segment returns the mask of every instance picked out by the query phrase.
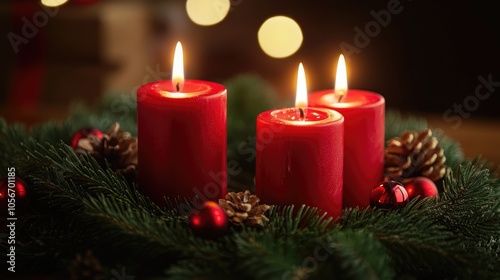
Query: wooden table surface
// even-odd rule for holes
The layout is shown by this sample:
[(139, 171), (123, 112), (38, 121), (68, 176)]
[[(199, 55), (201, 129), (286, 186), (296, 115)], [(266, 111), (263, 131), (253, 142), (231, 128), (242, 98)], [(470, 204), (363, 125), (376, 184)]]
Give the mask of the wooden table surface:
[(453, 123), (445, 122), (441, 115), (433, 114), (418, 114), (427, 119), (430, 128), (436, 128), (440, 129), (449, 137), (459, 142), (466, 157), (469, 158), (474, 158), (480, 155), (484, 158), (500, 166), (500, 119), (491, 119), (472, 116), (470, 119), (463, 119), (461, 125), (455, 129)]

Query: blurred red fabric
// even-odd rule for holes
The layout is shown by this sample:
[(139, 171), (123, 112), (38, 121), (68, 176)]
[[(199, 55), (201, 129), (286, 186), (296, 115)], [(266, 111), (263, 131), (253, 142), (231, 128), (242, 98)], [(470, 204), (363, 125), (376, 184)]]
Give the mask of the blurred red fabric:
[[(43, 9), (39, 1), (11, 1), (10, 11), (10, 19), (13, 33), (28, 40), (27, 43), (20, 43), (18, 46), (18, 52), (16, 55), (12, 75), (10, 80), (9, 91), (7, 102), (8, 106), (12, 105), (25, 108), (36, 107), (41, 97), (43, 89), (44, 79), (47, 72), (47, 51), (46, 38), (44, 28), (40, 28), (33, 24), (33, 17), (38, 12), (43, 12)], [(27, 22), (30, 22), (37, 30), (35, 35), (31, 38), (26, 38), (22, 31), (26, 28)]]

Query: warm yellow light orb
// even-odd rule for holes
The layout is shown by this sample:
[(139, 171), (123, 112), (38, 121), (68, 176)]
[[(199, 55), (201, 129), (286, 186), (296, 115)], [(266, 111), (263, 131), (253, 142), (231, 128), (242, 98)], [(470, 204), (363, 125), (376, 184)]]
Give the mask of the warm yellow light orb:
[(44, 6), (51, 7), (57, 7), (61, 5), (66, 3), (69, 0), (41, 0), (41, 2)]
[(263, 51), (268, 55), (275, 58), (282, 58), (287, 57), (295, 53), (300, 47), (302, 43), (303, 37), (301, 29), (297, 22), (288, 17), (282, 16), (276, 16), (266, 20), (259, 29), (258, 34), (258, 41)]
[(191, 20), (195, 23), (199, 25), (207, 26), (212, 25), (218, 23), (224, 19), (228, 13), (230, 8), (230, 0), (187, 0), (186, 5), (187, 14)]

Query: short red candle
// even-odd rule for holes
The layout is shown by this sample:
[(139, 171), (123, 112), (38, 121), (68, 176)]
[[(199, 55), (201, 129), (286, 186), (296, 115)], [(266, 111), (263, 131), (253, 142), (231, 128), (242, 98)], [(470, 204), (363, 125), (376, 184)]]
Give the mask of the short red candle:
[(196, 80), (184, 80), (181, 92), (174, 88), (171, 80), (149, 83), (138, 88), (137, 95), (138, 141), (139, 187), (140, 191), (147, 195), (157, 204), (164, 205), (164, 197), (183, 197), (191, 199), (197, 196), (202, 200), (216, 200), (226, 195), (226, 173), (226, 116), (227, 92), (224, 86), (212, 82)]
[(333, 109), (337, 111), (343, 115), (345, 119), (344, 148), (344, 170), (343, 203), (344, 207), (365, 207), (369, 205), (369, 197), (372, 189), (383, 179), (384, 155), (385, 101), (382, 96), (374, 92), (359, 90), (348, 90), (346, 95), (340, 102), (336, 102), (336, 98), (334, 94), (334, 90), (330, 89), (311, 93), (308, 97), (311, 106), (321, 107)]
[(299, 206), (303, 204), (315, 207), (328, 213), (329, 216), (336, 217), (341, 216), (342, 206), (343, 148), (344, 117), (333, 110), (317, 108), (303, 108), (304, 116), (300, 117), (300, 108), (287, 108), (267, 111), (258, 115), (257, 120), (256, 161), (256, 178), (255, 187), (256, 193), (264, 203), (276, 205), (294, 205)]

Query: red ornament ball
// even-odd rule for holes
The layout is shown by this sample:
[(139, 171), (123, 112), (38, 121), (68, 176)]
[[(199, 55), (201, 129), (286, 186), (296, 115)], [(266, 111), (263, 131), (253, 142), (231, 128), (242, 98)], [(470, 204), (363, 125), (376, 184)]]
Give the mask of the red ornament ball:
[(28, 192), (27, 185), (21, 178), (17, 177), (7, 177), (0, 179), (0, 216), (9, 217), (13, 217), (17, 216), (25, 211), (28, 205)]
[(421, 199), (425, 197), (434, 197), (438, 196), (438, 191), (437, 187), (433, 181), (426, 177), (417, 177), (405, 184), (405, 188), (408, 194), (410, 200), (420, 195), (419, 199)]
[(81, 139), (90, 138), (88, 137), (94, 136), (100, 139), (104, 138), (103, 137), (103, 133), (99, 129), (93, 128), (83, 128), (74, 133), (74, 134), (71, 140), (71, 146), (74, 150), (78, 148), (78, 144)]
[(228, 221), (227, 217), (223, 209), (215, 202), (211, 201), (207, 201), (202, 204), (201, 209), (193, 209), (192, 213), (189, 216), (190, 226), (196, 236), (207, 238), (215, 238), (220, 236), (224, 234), (227, 229)]
[(403, 207), (407, 205), (409, 201), (409, 197), (407, 192), (405, 188), (401, 183), (394, 181), (389, 181), (385, 182), (382, 182), (374, 188), (372, 190), (370, 197), (370, 204), (372, 207), (376, 207), (384, 209), (398, 209)]

